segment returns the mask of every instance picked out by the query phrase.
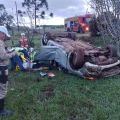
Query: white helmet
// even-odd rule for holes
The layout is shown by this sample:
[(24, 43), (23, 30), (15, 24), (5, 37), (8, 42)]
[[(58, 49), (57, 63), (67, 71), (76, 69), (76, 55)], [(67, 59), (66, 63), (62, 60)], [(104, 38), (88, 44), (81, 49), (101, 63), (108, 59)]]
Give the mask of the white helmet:
[(21, 33), (21, 36), (25, 36), (25, 33)]
[(4, 33), (7, 37), (11, 37), (10, 36), (6, 27), (4, 26), (0, 26), (0, 32)]

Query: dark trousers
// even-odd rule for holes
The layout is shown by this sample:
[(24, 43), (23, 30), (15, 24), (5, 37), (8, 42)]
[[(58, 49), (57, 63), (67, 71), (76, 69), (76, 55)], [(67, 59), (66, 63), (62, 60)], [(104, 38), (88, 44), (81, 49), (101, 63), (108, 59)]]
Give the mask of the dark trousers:
[(7, 92), (8, 82), (8, 67), (6, 66), (0, 66), (0, 111), (4, 109), (4, 100), (6, 96)]
[(21, 58), (17, 55), (15, 55), (15, 56), (11, 58), (11, 63), (12, 69), (13, 71), (16, 67), (17, 64), (20, 68), (20, 69), (24, 71), (23, 63), (22, 62)]

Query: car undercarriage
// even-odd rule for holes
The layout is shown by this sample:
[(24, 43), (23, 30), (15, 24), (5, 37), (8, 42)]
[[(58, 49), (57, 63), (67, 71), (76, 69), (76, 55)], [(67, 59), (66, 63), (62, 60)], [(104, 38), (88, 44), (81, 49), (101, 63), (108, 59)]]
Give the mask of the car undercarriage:
[(86, 78), (96, 78), (107, 77), (115, 75), (120, 73), (120, 61), (117, 56), (117, 51), (114, 45), (109, 45), (105, 47), (107, 48), (101, 48), (95, 47), (95, 46), (81, 40), (76, 39), (75, 33), (59, 33), (55, 34), (51, 33), (45, 33), (42, 38), (42, 44), (41, 49), (38, 53), (36, 57), (36, 60), (43, 61), (51, 61), (53, 60), (58, 63), (58, 65), (65, 69), (70, 73), (78, 75), (81, 77)]

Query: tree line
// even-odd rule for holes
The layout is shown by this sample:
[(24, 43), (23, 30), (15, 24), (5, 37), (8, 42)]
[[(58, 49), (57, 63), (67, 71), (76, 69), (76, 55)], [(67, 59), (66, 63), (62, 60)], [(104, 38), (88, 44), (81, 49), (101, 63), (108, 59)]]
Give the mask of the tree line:
[[(47, 0), (25, 0), (20, 4), (22, 5), (22, 9), (18, 10), (20, 9), (17, 9), (17, 4), (15, 1), (16, 9), (16, 16), (13, 16), (8, 14), (4, 5), (5, 4), (0, 4), (0, 25), (6, 25), (7, 27), (15, 25), (17, 25), (18, 28), (20, 23), (22, 26), (26, 26), (24, 22), (25, 22), (24, 17), (28, 17), (30, 22), (30, 26), (36, 28), (37, 25), (38, 27), (37, 21), (41, 22), (40, 21), (40, 19), (44, 19), (46, 18), (46, 10), (48, 13), (48, 9), (49, 9)], [(53, 17), (53, 13), (51, 13), (53, 12), (49, 13), (49, 15), (47, 15), (47, 17)], [(16, 18), (18, 19), (15, 19)]]

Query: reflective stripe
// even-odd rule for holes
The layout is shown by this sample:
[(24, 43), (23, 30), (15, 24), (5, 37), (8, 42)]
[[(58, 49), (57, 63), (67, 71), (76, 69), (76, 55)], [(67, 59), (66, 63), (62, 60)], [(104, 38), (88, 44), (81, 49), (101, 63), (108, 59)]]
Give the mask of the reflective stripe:
[(0, 66), (0, 70), (2, 71), (8, 69), (8, 66)]
[(7, 93), (8, 87), (8, 82), (7, 80), (6, 84), (4, 84), (0, 83), (0, 99), (1, 99), (5, 98)]
[(8, 76), (8, 70), (9, 69), (5, 70), (5, 75)]

